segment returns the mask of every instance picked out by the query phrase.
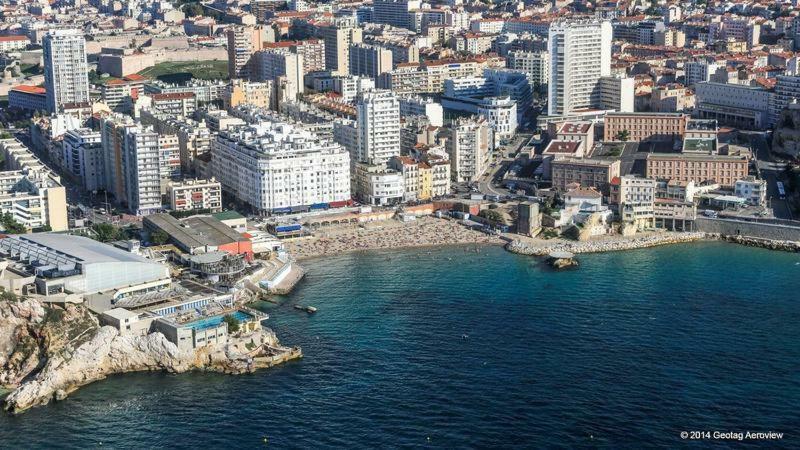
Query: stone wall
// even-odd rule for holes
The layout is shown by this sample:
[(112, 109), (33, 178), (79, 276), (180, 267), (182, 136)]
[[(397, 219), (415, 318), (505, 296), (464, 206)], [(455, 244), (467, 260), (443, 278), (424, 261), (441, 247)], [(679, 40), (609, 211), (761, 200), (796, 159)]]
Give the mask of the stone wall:
[(792, 226), (776, 224), (751, 222), (738, 220), (705, 218), (706, 217), (698, 217), (695, 221), (695, 231), (705, 232), (710, 234), (730, 236), (743, 236), (770, 240), (783, 241), (796, 241), (800, 242), (800, 225), (796, 226)]

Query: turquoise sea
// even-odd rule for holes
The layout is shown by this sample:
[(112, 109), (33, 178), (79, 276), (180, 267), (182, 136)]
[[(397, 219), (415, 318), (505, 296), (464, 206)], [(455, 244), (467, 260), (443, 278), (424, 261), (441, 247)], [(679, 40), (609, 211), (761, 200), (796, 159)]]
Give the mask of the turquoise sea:
[[(347, 255), (307, 261), (308, 278), (279, 305), (259, 304), (272, 317), (267, 321), (285, 344), (303, 346), (304, 359), (244, 377), (199, 373), (177, 375), (146, 373), (119, 375), (83, 388), (65, 400), (16, 416), (0, 415), (0, 448), (348, 448), (637, 448), (693, 446), (799, 448), (800, 440), (800, 256), (719, 243), (701, 243), (604, 254), (580, 255), (580, 269), (552, 272), (537, 259), (510, 254), (499, 248), (452, 247), (432, 250), (398, 250)], [(786, 433), (783, 440), (770, 442), (690, 441), (681, 439), (680, 431), (773, 431)], [(291, 308), (296, 303), (318, 307), (313, 316)]]

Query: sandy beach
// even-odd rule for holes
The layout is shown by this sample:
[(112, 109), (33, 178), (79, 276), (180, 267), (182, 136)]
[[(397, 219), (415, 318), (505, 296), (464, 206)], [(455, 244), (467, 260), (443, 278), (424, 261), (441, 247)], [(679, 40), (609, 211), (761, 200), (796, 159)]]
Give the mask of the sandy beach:
[(427, 216), (419, 218), (414, 222), (405, 223), (395, 220), (380, 221), (364, 224), (363, 228), (356, 225), (337, 226), (316, 231), (314, 236), (286, 242), (286, 247), (292, 257), (298, 260), (315, 257), (332, 255), (357, 251), (396, 248), (406, 248), (445, 245), (466, 244), (502, 245), (507, 243), (499, 237), (472, 230), (451, 219), (441, 219)]

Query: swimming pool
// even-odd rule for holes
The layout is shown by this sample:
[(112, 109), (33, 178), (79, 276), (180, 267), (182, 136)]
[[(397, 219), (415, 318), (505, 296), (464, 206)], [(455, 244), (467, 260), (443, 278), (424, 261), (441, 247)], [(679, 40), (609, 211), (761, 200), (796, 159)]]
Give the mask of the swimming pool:
[(224, 317), (227, 315), (234, 317), (237, 321), (242, 322), (249, 321), (253, 319), (252, 315), (242, 311), (237, 310), (237, 311), (227, 314), (210, 317), (185, 324), (185, 326), (198, 330), (202, 330), (217, 327), (222, 322)]

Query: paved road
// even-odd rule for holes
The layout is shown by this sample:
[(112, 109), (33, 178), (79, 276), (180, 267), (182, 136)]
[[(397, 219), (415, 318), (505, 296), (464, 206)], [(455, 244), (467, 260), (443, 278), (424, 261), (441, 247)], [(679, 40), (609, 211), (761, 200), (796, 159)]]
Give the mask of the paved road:
[(501, 147), (501, 154), (499, 158), (493, 160), (496, 165), (480, 178), (478, 182), (478, 192), (488, 195), (495, 195), (502, 196), (511, 194), (508, 190), (499, 186), (493, 186), (493, 182), (500, 182), (505, 171), (512, 166), (515, 160), (507, 156), (512, 152), (517, 153), (531, 140), (533, 134), (527, 133), (520, 133), (506, 146)]
[(767, 181), (767, 189), (768, 203), (772, 207), (774, 216), (780, 219), (794, 219), (789, 203), (779, 198), (777, 190), (777, 182), (781, 173), (785, 170), (787, 164), (779, 162), (774, 162), (769, 150), (769, 146), (764, 134), (759, 133), (757, 134), (750, 134), (750, 138), (757, 161), (757, 169), (761, 177)]

